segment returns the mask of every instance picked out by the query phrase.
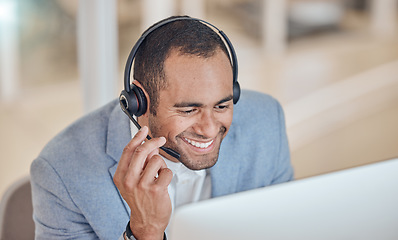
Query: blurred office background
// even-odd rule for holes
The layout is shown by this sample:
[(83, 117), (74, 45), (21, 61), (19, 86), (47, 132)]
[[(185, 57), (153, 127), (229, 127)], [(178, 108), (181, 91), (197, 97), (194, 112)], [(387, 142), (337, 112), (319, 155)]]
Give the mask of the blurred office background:
[(293, 163), (298, 179), (379, 161), (398, 156), (398, 0), (0, 0), (0, 196), (12, 182), (28, 174), (30, 164), (47, 142), (62, 129), (84, 114), (112, 99), (117, 97), (122, 87), (122, 78), (125, 61), (131, 48), (143, 30), (151, 24), (169, 15), (186, 14), (212, 22), (226, 33), (234, 44), (239, 59), (239, 80), (242, 87), (268, 93), (278, 99), (284, 107)]

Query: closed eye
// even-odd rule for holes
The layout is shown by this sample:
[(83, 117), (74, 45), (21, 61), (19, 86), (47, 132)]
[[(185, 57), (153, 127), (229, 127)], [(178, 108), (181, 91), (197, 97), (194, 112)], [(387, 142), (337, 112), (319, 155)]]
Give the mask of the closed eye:
[(193, 113), (198, 109), (192, 108), (188, 109), (183, 109), (179, 110), (179, 112), (185, 115), (188, 115)]
[(215, 109), (218, 111), (224, 111), (228, 109), (229, 109), (230, 105), (228, 104), (222, 104), (224, 105), (219, 105), (215, 106)]
[(224, 109), (230, 107), (227, 105), (218, 105), (220, 106), (216, 106), (216, 108), (220, 109)]

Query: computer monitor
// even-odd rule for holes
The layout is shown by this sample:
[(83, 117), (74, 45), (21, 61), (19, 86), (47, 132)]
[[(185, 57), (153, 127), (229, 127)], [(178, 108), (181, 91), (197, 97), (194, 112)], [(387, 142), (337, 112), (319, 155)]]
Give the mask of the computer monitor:
[(308, 240), (331, 239), (335, 240), (348, 239), (384, 239), (398, 239), (398, 159), (385, 161), (295, 181), (208, 200), (184, 206), (174, 212), (168, 231), (170, 240), (211, 240), (235, 240), (278, 239), (287, 240), (291, 239)]

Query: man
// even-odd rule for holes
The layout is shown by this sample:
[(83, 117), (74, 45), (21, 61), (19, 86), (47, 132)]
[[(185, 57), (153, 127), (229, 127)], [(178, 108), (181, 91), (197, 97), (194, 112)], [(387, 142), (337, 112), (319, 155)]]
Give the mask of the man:
[[(150, 31), (139, 47), (134, 65), (134, 84), (142, 93), (147, 105), (137, 119), (142, 128), (138, 130), (121, 111), (117, 100), (79, 120), (54, 138), (31, 165), (34, 212), (37, 239), (163, 239), (173, 209), (185, 204), (287, 181), (293, 179), (293, 171), (291, 166), (282, 110), (277, 101), (267, 95), (243, 90), (239, 103), (234, 106), (234, 73), (226, 46), (218, 34), (203, 22), (185, 17), (171, 21)], [(178, 152), (180, 157), (176, 158), (159, 149), (163, 146)], [(153, 136), (151, 140), (146, 139), (147, 135)]]

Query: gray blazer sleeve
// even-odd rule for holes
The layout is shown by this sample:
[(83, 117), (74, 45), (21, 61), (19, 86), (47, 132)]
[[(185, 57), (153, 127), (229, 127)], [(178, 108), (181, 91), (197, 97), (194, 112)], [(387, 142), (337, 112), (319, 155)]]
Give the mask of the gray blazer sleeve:
[[(33, 217), (35, 224), (35, 239), (41, 240), (42, 239), (99, 239), (92, 227), (88, 223), (78, 207), (73, 201), (65, 185), (55, 169), (43, 158), (38, 158), (32, 164), (31, 171), (32, 198), (34, 209)], [(120, 240), (124, 240), (123, 233), (119, 238)]]
[(68, 192), (57, 173), (45, 159), (39, 158), (33, 162), (31, 167), (32, 201), (33, 201), (34, 211), (33, 217), (35, 222), (36, 239), (59, 239), (78, 238), (83, 235), (86, 239), (95, 239), (92, 229), (86, 224), (84, 217), (79, 211), (79, 210), (70, 197)]
[(33, 218), (35, 222), (35, 239), (98, 239), (93, 230), (87, 222), (82, 214), (71, 198), (64, 184), (55, 169), (44, 159), (38, 158), (32, 163), (31, 170), (32, 198), (34, 209)]

